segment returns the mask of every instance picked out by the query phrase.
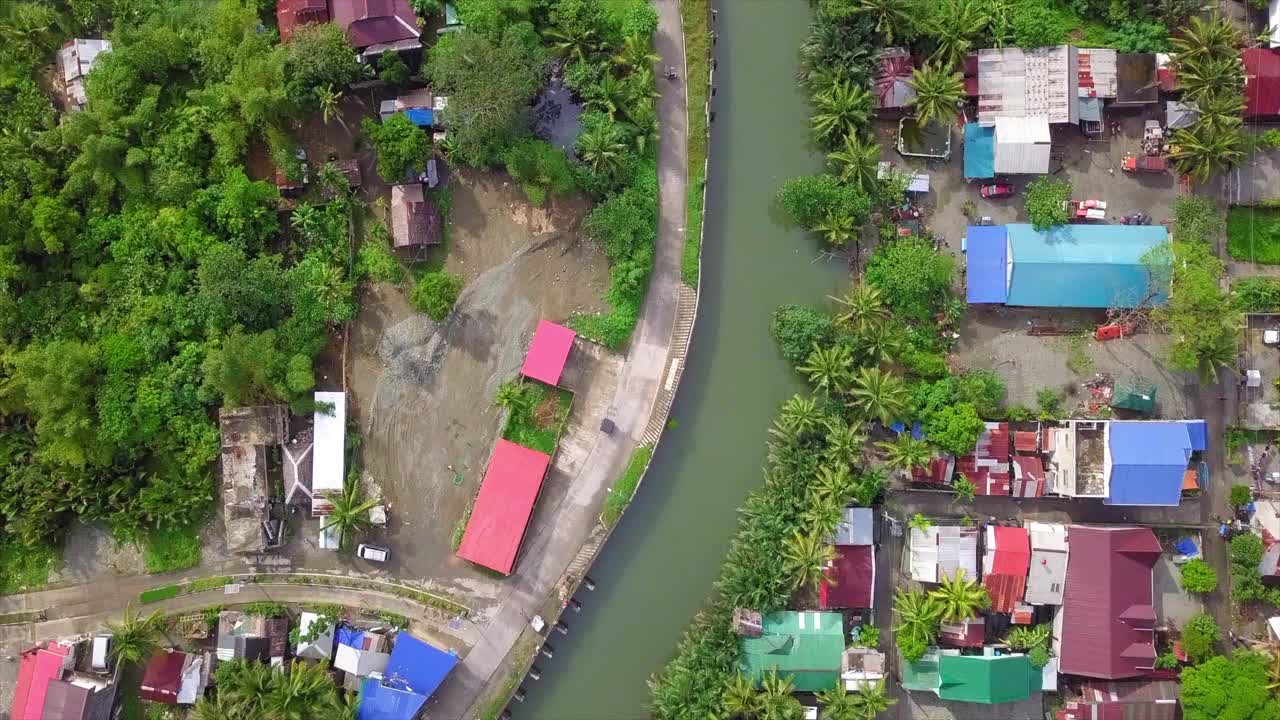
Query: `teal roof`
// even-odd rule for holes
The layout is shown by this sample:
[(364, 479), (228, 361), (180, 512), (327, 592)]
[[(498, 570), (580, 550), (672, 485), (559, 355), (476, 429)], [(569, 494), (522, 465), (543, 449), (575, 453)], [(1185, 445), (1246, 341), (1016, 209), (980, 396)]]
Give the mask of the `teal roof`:
[(1026, 700), (1042, 685), (1042, 673), (1033, 667), (1025, 655), (980, 656), (945, 655), (938, 660), (941, 682), (938, 692), (940, 699), (976, 703), (993, 704)]
[[(1041, 307), (1104, 308), (1116, 306), (1133, 307), (1147, 291), (1149, 273), (1142, 260), (1145, 254), (1168, 241), (1167, 229), (1162, 226), (1095, 225), (1075, 224), (1055, 226), (1045, 231), (1038, 231), (1028, 224), (1006, 225), (1012, 266), (1007, 305)], [(1163, 291), (1156, 296), (1156, 302), (1161, 303), (1166, 299)]]
[(936, 692), (941, 684), (939, 669), (939, 655), (937, 651), (928, 651), (919, 661), (913, 662), (902, 661), (902, 679), (901, 683), (904, 689)]
[(839, 680), (844, 643), (842, 614), (837, 613), (781, 611), (764, 615), (762, 638), (742, 638), (740, 642), (740, 670), (757, 682), (771, 670), (776, 668), (780, 677), (792, 676), (796, 691), (815, 692), (830, 689)]

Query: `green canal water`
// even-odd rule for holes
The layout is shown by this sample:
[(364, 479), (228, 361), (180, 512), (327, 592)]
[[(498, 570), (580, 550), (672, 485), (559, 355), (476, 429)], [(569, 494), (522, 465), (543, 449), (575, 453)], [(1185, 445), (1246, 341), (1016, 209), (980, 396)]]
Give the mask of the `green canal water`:
[(780, 227), (770, 214), (773, 196), (784, 179), (818, 171), (822, 160), (807, 146), (808, 108), (795, 80), (799, 47), (808, 29), (807, 4), (777, 0), (733, 0), (721, 3), (716, 26), (718, 63), (700, 308), (689, 359), (672, 413), (677, 425), (667, 430), (638, 495), (589, 575), (598, 583), (596, 591), (579, 590), (582, 612), (565, 614), (569, 635), (550, 635), (556, 656), (539, 660), (542, 680), (525, 679), (526, 701), (510, 705), (514, 720), (639, 720), (646, 717), (647, 679), (669, 658), (685, 625), (706, 599), (736, 522), (736, 509), (748, 492), (760, 484), (766, 430), (778, 405), (800, 386), (776, 350), (766, 330), (770, 314), (780, 303), (819, 303), (846, 281), (842, 266), (814, 263), (815, 246), (800, 233)]

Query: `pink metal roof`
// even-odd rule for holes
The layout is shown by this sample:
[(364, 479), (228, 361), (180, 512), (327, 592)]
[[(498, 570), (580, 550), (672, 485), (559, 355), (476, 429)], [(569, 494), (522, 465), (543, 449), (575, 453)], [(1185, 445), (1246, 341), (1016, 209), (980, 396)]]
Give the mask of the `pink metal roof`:
[(10, 717), (14, 720), (41, 720), (45, 699), (50, 683), (60, 677), (64, 662), (72, 650), (71, 646), (51, 642), (45, 647), (34, 648), (23, 653)]
[(1071, 526), (1068, 531), (1070, 548), (1063, 605), (1063, 632), (1059, 672), (1087, 677), (1114, 679), (1143, 676), (1149, 673), (1155, 659), (1152, 569), (1161, 552), (1159, 542), (1149, 528), (1110, 528)]
[(511, 572), (550, 460), (548, 455), (500, 438), (487, 468), (457, 555), (462, 558), (505, 574)]
[(836, 557), (827, 573), (828, 580), (824, 580), (820, 587), (820, 607), (824, 609), (835, 608), (869, 609), (873, 607), (875, 572), (874, 550), (871, 545), (857, 546), (835, 546)]
[(955, 623), (947, 622), (941, 622), (937, 636), (940, 644), (956, 647), (983, 647), (985, 643), (985, 621), (983, 617), (978, 617)]
[(558, 385), (576, 334), (574, 331), (546, 320), (540, 320), (534, 335), (521, 372), (523, 376), (538, 380), (553, 386)]

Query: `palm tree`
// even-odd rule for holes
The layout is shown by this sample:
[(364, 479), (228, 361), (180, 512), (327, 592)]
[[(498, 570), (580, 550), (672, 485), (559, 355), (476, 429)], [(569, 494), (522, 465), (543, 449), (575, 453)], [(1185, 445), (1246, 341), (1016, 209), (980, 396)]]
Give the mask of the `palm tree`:
[(831, 418), (825, 423), (827, 431), (825, 438), (827, 447), (824, 454), (827, 460), (849, 466), (855, 465), (862, 455), (866, 437), (862, 424), (858, 422), (849, 423), (837, 418)]
[(493, 399), (494, 404), (514, 412), (527, 409), (529, 404), (529, 395), (523, 385), (516, 381), (510, 380), (501, 384)]
[(871, 95), (869, 91), (846, 80), (837, 80), (828, 89), (815, 95), (813, 99), (814, 111), (811, 119), (813, 132), (818, 139), (824, 142), (830, 142), (854, 134), (869, 121), (873, 105)]
[(852, 479), (849, 473), (843, 466), (825, 464), (820, 466), (810, 486), (810, 490), (816, 497), (831, 498), (841, 503), (845, 502), (853, 486)]
[(837, 679), (834, 687), (817, 693), (816, 700), (822, 707), (822, 717), (826, 720), (859, 720), (863, 717), (862, 712), (863, 708), (860, 695), (848, 692), (845, 688), (843, 679)]
[(601, 111), (613, 116), (628, 105), (629, 91), (626, 85), (611, 74), (605, 73), (584, 105), (588, 109)]
[(234, 711), (224, 699), (220, 693), (213, 701), (207, 698), (200, 698), (191, 710), (188, 720), (239, 720), (248, 716)]
[(795, 421), (789, 419), (784, 417), (777, 417), (767, 432), (772, 435), (785, 446), (791, 446), (799, 442), (802, 434)]
[(876, 365), (891, 363), (901, 352), (904, 346), (904, 336), (895, 325), (884, 322), (867, 326), (858, 332), (854, 339), (855, 345), (861, 357), (869, 364)]
[(321, 108), (323, 121), (326, 125), (332, 120), (336, 120), (347, 134), (351, 136), (351, 132), (340, 112), (339, 103), (343, 95), (342, 91), (333, 89), (332, 84), (321, 87), (316, 87), (315, 92)]
[(290, 216), (290, 225), (307, 240), (313, 241), (318, 237), (323, 225), (323, 219), (319, 210), (307, 203), (300, 203), (292, 212)]
[(976, 0), (948, 0), (931, 9), (929, 34), (935, 38), (935, 50), (929, 59), (945, 69), (955, 68), (973, 48), (975, 38), (982, 34), (990, 20), (985, 7)]
[(309, 720), (326, 713), (336, 712), (339, 708), (337, 701), (336, 687), (328, 672), (328, 665), (324, 662), (315, 664), (294, 660), (290, 666), (288, 674), (281, 677), (279, 670), (271, 691), (263, 701), (267, 716), (272, 720)]
[(1174, 61), (1181, 75), (1181, 66), (1186, 63), (1204, 59), (1234, 56), (1243, 43), (1243, 39), (1230, 21), (1215, 14), (1206, 19), (1198, 15), (1191, 16), (1188, 24), (1181, 29), (1179, 36), (1171, 39)]
[(890, 316), (879, 289), (868, 283), (860, 283), (851, 286), (848, 292), (841, 298), (829, 296), (833, 300), (846, 307), (834, 317), (837, 323), (856, 332), (866, 327), (880, 323)]
[(943, 609), (942, 616), (945, 620), (957, 622), (973, 617), (980, 611), (990, 606), (990, 599), (985, 587), (976, 580), (966, 580), (964, 570), (958, 570), (951, 578), (944, 577), (940, 580), (939, 587), (930, 592), (930, 596), (936, 599)]
[(881, 493), (886, 483), (886, 475), (880, 468), (873, 468), (865, 471), (856, 478), (853, 501), (858, 506), (867, 507), (872, 506)]
[(660, 60), (659, 56), (651, 50), (649, 38), (638, 34), (625, 37), (622, 50), (612, 57), (612, 63), (628, 69), (650, 68)]
[(1196, 109), (1199, 114), (1197, 123), (1224, 131), (1242, 127), (1243, 122), (1242, 115), (1245, 108), (1245, 101), (1242, 94), (1230, 92), (1222, 92), (1209, 95), (1196, 103)]
[(944, 609), (937, 599), (921, 591), (910, 591), (899, 588), (895, 592), (893, 612), (897, 619), (893, 627), (894, 633), (915, 640), (925, 646), (931, 643), (944, 613)]
[(1010, 629), (1004, 640), (1012, 649), (1027, 650), (1039, 646), (1047, 646), (1051, 638), (1051, 626), (1046, 623), (1033, 626), (1016, 626)]
[(875, 445), (885, 451), (885, 464), (897, 471), (909, 474), (913, 469), (927, 465), (933, 455), (926, 440), (913, 438), (910, 433), (900, 433), (895, 442), (879, 442)]
[(809, 531), (812, 537), (820, 537), (824, 538), (833, 534), (843, 519), (844, 503), (834, 498), (816, 496), (809, 499), (807, 506), (801, 514), (802, 523)]
[(576, 144), (576, 149), (580, 158), (589, 165), (596, 174), (608, 177), (614, 177), (622, 170), (626, 148), (622, 140), (621, 133), (617, 126), (600, 124), (590, 128), (579, 135)]
[(816, 401), (811, 398), (796, 394), (784, 403), (780, 412), (780, 418), (792, 424), (798, 432), (803, 433), (808, 432), (815, 428), (818, 423), (822, 421), (823, 413), (818, 407)]
[(908, 522), (908, 527), (923, 532), (927, 533), (932, 526), (931, 521), (921, 513), (917, 512), (912, 516)]
[(656, 145), (658, 138), (658, 124), (653, 102), (633, 103), (626, 107), (626, 113), (628, 120), (626, 124), (631, 133), (631, 141), (638, 153), (644, 154), (650, 146)]
[(783, 554), (783, 563), (795, 589), (816, 589), (825, 578), (826, 567), (835, 557), (834, 547), (827, 544), (820, 535), (805, 535), (798, 531), (784, 541)]
[(908, 103), (914, 106), (917, 125), (923, 127), (935, 121), (945, 125), (954, 119), (965, 96), (963, 76), (959, 73), (934, 63), (927, 63), (921, 68), (915, 69), (909, 84), (915, 91), (915, 95)]
[(878, 182), (878, 173), (880, 157), (880, 149), (877, 143), (863, 137), (859, 132), (845, 136), (842, 148), (827, 154), (827, 160), (833, 166), (842, 182), (854, 185), (865, 192), (869, 192), (875, 188)]
[(738, 671), (723, 692), (722, 701), (725, 710), (730, 716), (747, 720), (753, 717), (760, 708), (760, 698), (757, 694), (754, 682), (742, 673)]
[(883, 678), (872, 685), (864, 685), (860, 691), (861, 701), (861, 717), (865, 720), (871, 720), (897, 703), (897, 699), (890, 696), (885, 689), (885, 682)]
[(226, 670), (219, 669), (218, 701), (233, 712), (233, 716), (249, 718), (261, 716), (265, 699), (272, 691), (276, 682), (275, 672), (271, 667), (262, 663), (239, 659), (229, 663), (230, 668)]
[(784, 678), (779, 678), (776, 668), (762, 678), (761, 685), (759, 719), (764, 720), (796, 720), (802, 716), (803, 710), (797, 699), (793, 696), (794, 688), (792, 676), (788, 675)]
[(862, 367), (854, 377), (850, 391), (853, 407), (869, 420), (877, 420), (882, 424), (887, 426), (896, 420), (905, 411), (907, 403), (907, 389), (901, 378), (876, 367)]
[(128, 605), (120, 622), (107, 624), (113, 635), (110, 651), (110, 656), (119, 663), (130, 664), (150, 658), (158, 648), (164, 626), (163, 616), (157, 611), (145, 616), (132, 610), (132, 605)]
[(817, 389), (828, 395), (841, 392), (848, 381), (853, 361), (850, 349), (844, 345), (836, 345), (826, 348), (819, 347), (815, 342), (814, 349), (807, 358), (805, 363), (797, 368), (800, 372), (804, 373)]
[(600, 46), (594, 30), (586, 27), (576, 27), (569, 30), (558, 28), (552, 28), (545, 31), (544, 36), (549, 42), (555, 54), (561, 57), (571, 58), (580, 63), (585, 62), (588, 55), (595, 52)]
[(955, 496), (953, 502), (962, 503), (972, 502), (976, 493), (976, 485), (961, 473), (955, 480), (952, 485)]
[(1206, 181), (1211, 175), (1228, 170), (1238, 164), (1244, 157), (1244, 139), (1239, 129), (1218, 128), (1211, 125), (1198, 123), (1189, 128), (1176, 130), (1173, 136), (1170, 157), (1179, 171), (1201, 182)]
[(823, 236), (826, 242), (834, 247), (843, 247), (854, 236), (858, 229), (853, 217), (849, 215), (832, 210), (827, 210), (822, 219), (812, 229)]
[(329, 497), (333, 509), (322, 524), (322, 529), (336, 528), (339, 536), (339, 545), (345, 548), (349, 547), (351, 539), (355, 534), (366, 530), (371, 526), (369, 511), (380, 503), (377, 498), (364, 499), (357, 479), (349, 477), (341, 494)]
[(899, 30), (898, 39), (908, 39), (912, 34), (914, 22), (912, 15), (917, 9), (907, 0), (860, 0), (857, 10), (872, 16), (875, 20), (875, 32), (882, 36), (885, 45), (891, 45), (894, 41), (894, 31)]
[(1243, 65), (1237, 56), (1217, 58), (1206, 58), (1182, 63), (1178, 69), (1178, 83), (1183, 92), (1183, 99), (1198, 105), (1209, 98), (1226, 94), (1237, 98), (1244, 79)]

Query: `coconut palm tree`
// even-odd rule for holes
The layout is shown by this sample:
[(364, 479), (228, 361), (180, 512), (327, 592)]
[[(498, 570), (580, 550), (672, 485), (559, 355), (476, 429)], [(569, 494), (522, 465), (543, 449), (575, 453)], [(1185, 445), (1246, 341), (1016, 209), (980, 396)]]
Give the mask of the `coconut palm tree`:
[(865, 192), (871, 192), (877, 185), (880, 156), (880, 149), (877, 143), (864, 137), (859, 132), (844, 136), (843, 144), (840, 149), (827, 154), (827, 161), (833, 168), (842, 182), (854, 185)]
[(632, 98), (629, 86), (609, 73), (606, 73), (597, 84), (590, 97), (586, 98), (585, 107), (590, 110), (598, 110), (614, 116), (622, 109), (627, 108)]
[(836, 498), (815, 496), (810, 498), (807, 505), (801, 515), (802, 524), (808, 529), (812, 536), (825, 538), (833, 534), (843, 519), (844, 503)]
[(276, 672), (269, 666), (262, 663), (240, 659), (230, 661), (226, 669), (219, 668), (218, 677), (218, 702), (231, 711), (233, 717), (253, 718), (262, 716), (264, 701), (272, 691), (276, 683)]
[(793, 696), (794, 688), (792, 676), (788, 675), (784, 678), (779, 678), (776, 668), (761, 679), (760, 708), (758, 716), (760, 720), (797, 720), (803, 716), (803, 710), (798, 700)]
[(1236, 55), (1237, 51), (1243, 44), (1243, 39), (1230, 20), (1223, 18), (1215, 13), (1207, 18), (1197, 15), (1191, 16), (1187, 25), (1181, 28), (1179, 36), (1171, 39), (1170, 43), (1173, 51), (1173, 59), (1181, 75), (1181, 68), (1184, 64), (1210, 58), (1219, 58)]
[(580, 134), (575, 144), (578, 156), (591, 167), (594, 173), (606, 177), (615, 177), (622, 169), (627, 148), (623, 141), (622, 133), (616, 125), (608, 124), (598, 124), (584, 131)]
[(796, 422), (788, 418), (778, 417), (774, 421), (768, 430), (769, 434), (785, 445), (792, 445), (799, 442), (802, 434)]
[(954, 119), (965, 96), (963, 76), (958, 72), (953, 71), (936, 63), (926, 63), (923, 67), (915, 69), (909, 83), (915, 91), (915, 96), (908, 101), (914, 107), (917, 123), (921, 128), (933, 122), (948, 124)]
[(191, 710), (188, 720), (240, 720), (249, 716), (236, 712), (224, 699), (220, 693), (215, 699), (200, 698)]
[(798, 370), (806, 375), (815, 388), (828, 395), (841, 393), (850, 377), (850, 371), (853, 361), (850, 349), (844, 345), (835, 345), (825, 348), (820, 347), (815, 343), (814, 348), (803, 365), (799, 366)]
[(822, 708), (822, 717), (826, 720), (859, 720), (863, 717), (861, 695), (846, 691), (843, 679), (837, 679), (834, 687), (817, 693), (816, 700)]
[(937, 599), (921, 591), (912, 591), (899, 588), (895, 592), (893, 612), (897, 619), (893, 628), (894, 634), (913, 639), (925, 645), (931, 644), (945, 610)]
[(278, 670), (271, 690), (264, 699), (263, 704), (267, 717), (273, 720), (310, 720), (338, 710), (336, 687), (329, 674), (327, 663), (313, 664), (294, 659), (287, 674), (282, 676)]
[(826, 567), (835, 557), (834, 547), (826, 543), (821, 535), (806, 535), (797, 530), (792, 536), (784, 541), (783, 552), (783, 564), (792, 580), (792, 588), (813, 590), (817, 588), (825, 578)]
[(1224, 131), (1241, 128), (1243, 121), (1242, 115), (1245, 108), (1245, 101), (1242, 94), (1231, 92), (1225, 92), (1209, 95), (1196, 103), (1196, 109), (1199, 114), (1196, 124), (1203, 125)]
[(1244, 139), (1239, 129), (1216, 128), (1210, 125), (1198, 123), (1189, 128), (1176, 130), (1173, 136), (1170, 157), (1179, 172), (1188, 175), (1201, 182), (1206, 181), (1211, 175), (1228, 170), (1238, 164), (1244, 157)]
[(323, 121), (326, 125), (332, 120), (336, 120), (343, 129), (347, 135), (351, 135), (351, 131), (342, 116), (339, 104), (343, 95), (342, 90), (336, 90), (330, 85), (316, 87), (315, 91), (320, 107)]
[(144, 616), (128, 605), (119, 623), (106, 623), (114, 637), (110, 649), (110, 656), (119, 663), (129, 664), (139, 662), (150, 658), (158, 648), (163, 634), (164, 624), (164, 617), (158, 611)]
[(878, 365), (891, 363), (900, 353), (904, 346), (904, 337), (897, 326), (883, 322), (877, 324), (866, 326), (855, 335), (854, 343), (860, 357), (868, 364)]
[(855, 133), (869, 121), (873, 106), (871, 93), (865, 88), (845, 80), (837, 80), (828, 89), (813, 96), (814, 109), (811, 119), (813, 134), (824, 143), (834, 142)]
[(976, 485), (961, 473), (955, 480), (952, 485), (955, 496), (953, 502), (960, 503), (968, 503), (973, 501), (976, 493)]
[(348, 548), (353, 536), (368, 529), (371, 525), (369, 511), (380, 503), (377, 498), (364, 499), (357, 479), (349, 477), (341, 494), (329, 497), (333, 509), (322, 524), (322, 529), (334, 528), (338, 531), (340, 547)]
[(319, 210), (310, 204), (300, 203), (290, 214), (290, 225), (307, 240), (313, 240), (317, 238), (323, 226), (323, 219)]
[(592, 54), (600, 47), (600, 43), (593, 29), (585, 27), (576, 27), (571, 29), (553, 28), (544, 31), (543, 36), (549, 43), (554, 53), (559, 57), (570, 58), (580, 63), (586, 62), (588, 56)]
[(802, 433), (811, 431), (823, 420), (823, 413), (818, 407), (816, 401), (808, 397), (796, 394), (784, 403), (779, 414), (780, 418), (792, 423), (797, 430)]
[(1011, 628), (1006, 636), (1005, 641), (1011, 648), (1019, 650), (1027, 650), (1039, 646), (1047, 646), (1051, 638), (1051, 625), (1044, 623), (1033, 626), (1015, 626)]
[(886, 483), (886, 475), (880, 468), (876, 467), (865, 471), (856, 478), (853, 501), (856, 505), (866, 507), (873, 505), (881, 493)]
[(1216, 58), (1206, 58), (1182, 63), (1178, 69), (1178, 83), (1183, 92), (1183, 99), (1198, 105), (1209, 98), (1223, 94), (1237, 95), (1243, 85), (1244, 71), (1241, 60), (1235, 56)]
[(881, 292), (877, 287), (868, 283), (859, 283), (851, 286), (843, 297), (828, 296), (844, 307), (835, 317), (836, 323), (857, 332), (869, 326), (879, 324), (889, 317), (888, 308), (885, 306)]
[(861, 459), (866, 438), (862, 423), (856, 421), (851, 423), (838, 418), (830, 418), (825, 424), (827, 432), (825, 437), (826, 449), (824, 455), (827, 460), (847, 466), (851, 466), (855, 464)]
[(947, 0), (930, 8), (928, 34), (934, 37), (935, 49), (929, 60), (945, 69), (951, 69), (959, 65), (974, 46), (974, 40), (982, 34), (990, 20), (986, 8), (977, 0)]
[(722, 695), (722, 704), (730, 717), (750, 720), (760, 708), (760, 699), (753, 681), (742, 673), (738, 671), (726, 687)]
[(891, 45), (895, 39), (895, 30), (899, 40), (909, 39), (914, 33), (914, 24), (913, 13), (919, 10), (908, 0), (859, 0), (857, 11), (870, 15), (875, 21), (875, 32), (882, 36), (885, 45)]
[(846, 81), (850, 79), (845, 69), (841, 67), (835, 67), (823, 65), (802, 70), (799, 74), (800, 83), (814, 96), (828, 91), (839, 81)]
[(841, 503), (845, 502), (853, 487), (853, 481), (847, 469), (841, 465), (823, 464), (818, 469), (810, 485), (810, 492), (818, 497), (831, 498)]
[(879, 442), (875, 445), (885, 451), (885, 464), (897, 471), (909, 474), (915, 468), (924, 466), (928, 464), (933, 455), (926, 440), (913, 438), (910, 433), (900, 433), (894, 442)]
[(628, 121), (626, 125), (631, 135), (631, 141), (638, 153), (644, 154), (649, 147), (656, 145), (658, 138), (658, 126), (654, 104), (649, 102), (647, 103), (633, 103), (626, 107), (626, 113)]
[(897, 703), (897, 699), (890, 696), (885, 689), (885, 682), (883, 678), (872, 685), (864, 685), (859, 692), (861, 699), (861, 719), (866, 720), (872, 720), (879, 715)]
[(660, 60), (659, 56), (651, 50), (649, 37), (637, 34), (626, 37), (622, 49), (611, 58), (614, 64), (629, 69), (650, 68)]
[(976, 580), (966, 580), (964, 570), (958, 570), (951, 578), (945, 577), (940, 579), (939, 587), (930, 592), (930, 596), (936, 599), (943, 609), (942, 616), (945, 620), (957, 622), (973, 617), (980, 611), (990, 606), (990, 599), (985, 587)]
[(823, 236), (824, 240), (833, 247), (844, 247), (854, 236), (859, 229), (852, 216), (832, 210), (827, 210), (822, 219), (812, 229)]
[(907, 389), (901, 378), (876, 367), (862, 367), (853, 378), (850, 390), (851, 404), (865, 418), (878, 421), (884, 425), (889, 425), (905, 412), (907, 401)]

